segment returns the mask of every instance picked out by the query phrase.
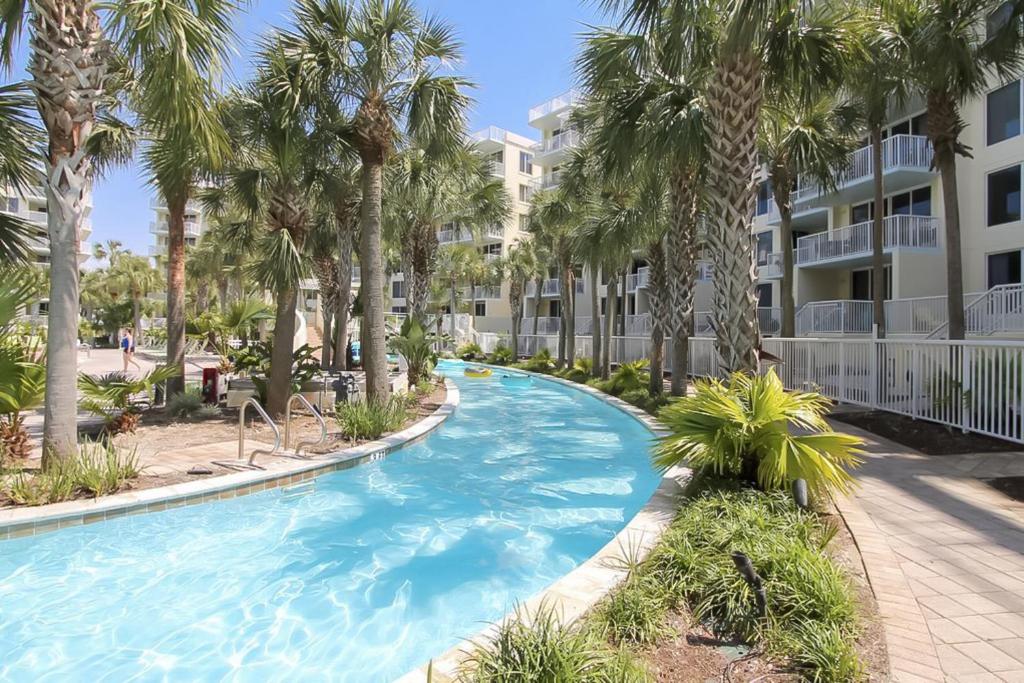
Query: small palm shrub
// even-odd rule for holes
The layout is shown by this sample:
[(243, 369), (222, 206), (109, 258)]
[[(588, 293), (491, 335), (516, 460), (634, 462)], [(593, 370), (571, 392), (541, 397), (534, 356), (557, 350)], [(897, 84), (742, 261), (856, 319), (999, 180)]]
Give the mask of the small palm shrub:
[(81, 406), (87, 410), (105, 419), (107, 432), (114, 433), (133, 432), (140, 420), (141, 412), (139, 408), (133, 401), (138, 394), (152, 395), (153, 388), (176, 374), (175, 366), (162, 366), (141, 377), (134, 378), (123, 372), (112, 372), (99, 376), (80, 374), (78, 380), (78, 389), (82, 395)]
[(436, 335), (430, 333), (420, 321), (414, 318), (408, 318), (403, 322), (399, 335), (392, 337), (389, 341), (389, 345), (392, 351), (400, 354), (405, 357), (408, 364), (407, 376), (410, 387), (417, 386), (420, 382), (428, 380), (436, 362), (436, 355), (434, 351), (434, 344), (436, 340)]
[(551, 373), (555, 367), (555, 363), (549, 350), (545, 348), (539, 351), (532, 357), (520, 363), (516, 364), (517, 368), (540, 373)]
[(85, 443), (79, 452), (72, 457), (57, 459), (45, 469), (35, 474), (22, 473), (14, 477), (5, 493), (16, 504), (32, 506), (61, 502), (85, 495), (96, 497), (117, 492), (130, 480), (138, 477), (141, 471), (135, 451), (122, 455), (108, 442)]
[(577, 383), (585, 383), (592, 377), (593, 365), (592, 359), (588, 357), (581, 357), (575, 359), (573, 366), (557, 373), (561, 377)]
[(459, 359), (470, 361), (483, 359), (484, 355), (480, 346), (474, 342), (470, 342), (460, 346), (456, 351), (456, 355)]
[[(661, 439), (654, 457), (655, 466), (664, 469), (683, 463), (697, 470), (740, 479), (757, 485), (766, 490), (788, 486), (794, 479), (805, 479), (811, 492), (820, 495), (832, 490), (846, 493), (854, 481), (848, 470), (859, 465), (862, 440), (854, 436), (834, 432), (824, 417), (829, 401), (818, 393), (786, 391), (773, 369), (765, 374), (753, 376), (735, 372), (726, 383), (715, 379), (695, 382), (695, 393), (679, 399), (661, 411), (660, 418), (671, 433)], [(809, 433), (796, 435), (789, 433), (792, 427)]]
[(648, 389), (638, 389), (627, 391), (619, 395), (619, 398), (653, 415), (657, 416), (662, 408), (670, 403), (670, 397), (663, 393), (655, 395), (651, 395)]
[(473, 651), (464, 663), (457, 679), (464, 683), (532, 683), (543, 681), (562, 683), (640, 683), (649, 680), (645, 667), (626, 652), (614, 650), (593, 630), (561, 625), (553, 609), (543, 604), (534, 615), (517, 608), (514, 616), (502, 623), (494, 636), (485, 644)]
[(505, 366), (512, 364), (515, 360), (512, 349), (503, 345), (499, 345), (494, 348), (491, 354), (488, 355), (487, 360), (488, 363), (496, 365)]
[(202, 394), (197, 391), (187, 391), (170, 397), (167, 402), (167, 411), (171, 416), (185, 419), (193, 417), (196, 414), (204, 407), (204, 400)]
[(642, 389), (646, 390), (650, 380), (648, 369), (650, 363), (645, 359), (621, 364), (602, 385), (602, 389), (608, 393), (618, 396), (625, 393)]
[[(677, 599), (687, 604), (695, 617), (718, 634), (762, 646), (768, 654), (789, 659), (812, 681), (861, 681), (861, 666), (853, 646), (858, 632), (855, 593), (843, 572), (829, 557), (826, 548), (835, 534), (835, 527), (821, 523), (816, 513), (800, 510), (785, 492), (765, 493), (730, 482), (717, 482), (690, 497), (644, 566), (647, 575)], [(767, 601), (765, 617), (758, 616), (751, 589), (737, 572), (730, 555), (735, 550), (747, 555), (764, 583)]]
[(339, 403), (336, 407), (336, 419), (345, 438), (352, 440), (373, 440), (386, 433), (396, 431), (402, 427), (409, 414), (409, 403), (404, 396), (393, 395), (381, 402), (362, 401), (347, 403)]

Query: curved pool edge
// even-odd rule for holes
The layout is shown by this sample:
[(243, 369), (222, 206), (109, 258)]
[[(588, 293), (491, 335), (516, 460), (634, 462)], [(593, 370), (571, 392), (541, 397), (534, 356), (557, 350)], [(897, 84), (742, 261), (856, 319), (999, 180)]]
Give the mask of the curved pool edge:
[[(678, 507), (678, 499), (692, 472), (688, 468), (674, 467), (664, 473), (658, 486), (644, 505), (616, 535), (596, 553), (573, 570), (520, 604), (526, 614), (533, 614), (542, 606), (552, 609), (563, 625), (573, 623), (589, 611), (627, 578), (626, 559), (641, 560), (647, 557), (673, 520)], [(500, 624), (515, 615), (511, 611), (498, 622), (488, 626), (462, 642), (400, 677), (393, 683), (445, 683), (455, 680), (458, 670), (474, 648), (487, 642), (496, 632)], [(666, 434), (665, 428), (652, 416), (630, 404), (587, 385), (540, 373), (513, 368), (512, 372), (564, 385), (586, 393), (628, 414), (644, 425), (655, 436)], [(476, 363), (497, 370), (510, 370), (506, 367)]]
[(189, 482), (111, 495), (93, 499), (83, 499), (32, 507), (19, 507), (0, 510), (0, 541), (51, 532), (59, 529), (129, 516), (236, 497), (300, 483), (331, 472), (346, 469), (384, 458), (395, 452), (420, 441), (438, 428), (453, 415), (460, 402), (460, 394), (457, 384), (445, 377), (446, 400), (432, 413), (403, 430), (383, 438), (346, 449), (316, 456), (308, 460), (291, 460), (289, 466), (271, 471), (259, 470), (237, 472)]

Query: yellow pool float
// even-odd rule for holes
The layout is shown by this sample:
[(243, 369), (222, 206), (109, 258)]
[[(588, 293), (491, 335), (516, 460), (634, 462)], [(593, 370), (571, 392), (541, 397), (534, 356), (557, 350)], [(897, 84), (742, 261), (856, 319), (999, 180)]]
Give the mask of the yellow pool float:
[(466, 377), (477, 378), (482, 378), (491, 376), (493, 370), (486, 368), (467, 368), (464, 370), (464, 374)]

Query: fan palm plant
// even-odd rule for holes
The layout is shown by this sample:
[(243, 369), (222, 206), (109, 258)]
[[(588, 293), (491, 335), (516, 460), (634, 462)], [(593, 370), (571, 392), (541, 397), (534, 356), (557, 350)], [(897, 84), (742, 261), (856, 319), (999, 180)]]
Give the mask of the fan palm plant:
[(148, 258), (141, 256), (126, 254), (117, 259), (116, 266), (110, 269), (110, 275), (116, 287), (128, 294), (131, 300), (136, 343), (140, 346), (144, 346), (144, 333), (142, 327), (142, 307), (144, 299), (153, 291), (160, 287), (162, 280), (157, 270), (152, 267)]
[(367, 399), (381, 402), (388, 394), (384, 316), (384, 274), (382, 244), (382, 220), (383, 170), (404, 135), (428, 151), (440, 153), (458, 147), (454, 143), (463, 139), (468, 98), (460, 89), (469, 84), (462, 78), (438, 72), (443, 66), (459, 60), (461, 48), (449, 24), (436, 18), (421, 16), (412, 0), (367, 0), (357, 4), (339, 0), (302, 0), (295, 11), (294, 52), (305, 55), (306, 69), (327, 84), (345, 110), (354, 111), (351, 126), (342, 133), (358, 153), (361, 163), (361, 186), (360, 257), (365, 334), (362, 338), (363, 363), (367, 376)]
[(450, 245), (439, 250), (437, 262), (438, 279), (445, 284), (448, 291), (449, 333), (451, 343), (456, 345), (456, 316), (460, 299), (459, 294), (459, 287), (461, 283), (467, 281), (480, 256), (476, 249), (467, 245)]
[(561, 324), (559, 328), (559, 338), (557, 364), (559, 368), (572, 366), (575, 359), (575, 287), (576, 281), (573, 233), (583, 219), (586, 198), (583, 190), (575, 185), (555, 191), (541, 191), (532, 195), (529, 213), (530, 230), (538, 242), (546, 245), (558, 270)]
[(172, 378), (177, 371), (175, 367), (162, 366), (136, 379), (120, 371), (95, 376), (83, 373), (79, 377), (77, 385), (82, 395), (81, 403), (83, 408), (104, 418), (108, 431), (113, 433), (134, 432), (140, 420), (140, 409), (133, 399), (141, 394), (151, 395), (155, 386)]
[(934, 166), (940, 173), (944, 206), (945, 243), (947, 268), (948, 338), (963, 339), (965, 333), (959, 196), (957, 181), (957, 156), (970, 156), (970, 150), (960, 139), (965, 126), (960, 112), (966, 102), (984, 94), (993, 79), (1006, 80), (1017, 77), (1024, 66), (1024, 42), (1022, 38), (1022, 22), (1024, 3), (993, 0), (895, 0), (883, 4), (883, 19), (903, 42), (909, 67), (906, 72), (914, 87), (924, 93), (927, 104), (926, 130), (934, 150)]
[[(830, 402), (818, 393), (788, 392), (771, 368), (766, 374), (753, 376), (740, 372), (733, 373), (726, 383), (716, 379), (696, 381), (694, 396), (684, 397), (662, 410), (659, 417), (671, 433), (661, 438), (654, 457), (655, 466), (664, 469), (683, 464), (718, 475), (736, 477), (766, 489), (781, 488), (796, 479), (805, 479), (813, 493), (824, 494), (830, 491), (848, 492), (854, 482), (848, 470), (860, 464), (860, 438), (833, 431), (825, 418)], [(808, 433), (790, 434), (791, 426)]]
[(43, 399), (45, 383), (45, 366), (38, 342), (18, 335), (13, 324), (21, 308), (35, 296), (38, 291), (32, 278), (23, 276), (9, 266), (0, 268), (0, 465), (5, 457), (25, 458), (30, 454), (31, 444), (23, 423), (22, 412), (36, 407)]
[[(76, 345), (79, 312), (78, 263), (82, 224), (91, 195), (95, 152), (104, 146), (91, 138), (106, 128), (104, 111), (121, 91), (143, 85), (153, 101), (164, 107), (169, 118), (188, 106), (189, 87), (217, 53), (226, 30), (224, 6), (218, 2), (197, 4), (183, 0), (147, 0), (116, 4), (103, 14), (93, 0), (59, 0), (48, 3), (12, 0), (4, 4), (0, 35), (0, 60), (9, 67), (21, 33), (27, 30), (31, 84), (47, 138), (42, 181), (46, 190), (51, 279), (48, 320), (47, 371), (44, 430), (44, 460), (76, 453)], [(200, 127), (194, 117), (188, 124)]]
[(824, 95), (814, 98), (801, 97), (788, 92), (781, 92), (773, 95), (764, 109), (758, 137), (758, 148), (767, 170), (767, 176), (779, 214), (783, 273), (781, 287), (782, 318), (781, 337), (795, 337), (794, 270), (792, 220), (793, 210), (791, 195), (799, 174), (825, 188), (834, 188), (836, 174), (844, 165), (856, 142), (853, 132), (854, 114), (852, 108), (837, 103), (833, 95)]
[[(30, 113), (34, 100), (23, 83), (0, 85), (0, 184), (16, 191), (24, 189), (27, 185), (39, 182), (36, 152), (42, 141), (41, 132), (33, 122)], [(27, 263), (32, 257), (28, 242), (37, 236), (37, 229), (30, 223), (16, 216), (6, 213), (0, 213), (0, 260), (9, 264)]]
[(519, 359), (519, 337), (522, 332), (521, 328), (523, 315), (525, 290), (528, 282), (535, 278), (539, 270), (537, 260), (533, 248), (532, 239), (526, 238), (510, 246), (507, 253), (499, 263), (499, 270), (509, 285), (509, 291), (508, 298), (511, 316), (511, 346), (513, 361)]

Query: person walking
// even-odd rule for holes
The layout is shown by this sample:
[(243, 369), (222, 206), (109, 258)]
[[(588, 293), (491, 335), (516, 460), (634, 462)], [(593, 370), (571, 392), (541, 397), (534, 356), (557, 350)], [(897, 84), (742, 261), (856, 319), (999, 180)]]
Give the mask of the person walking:
[(120, 344), (122, 350), (123, 370), (127, 374), (129, 364), (134, 365), (137, 370), (141, 373), (142, 369), (134, 358), (136, 348), (132, 328), (129, 327), (124, 330)]

